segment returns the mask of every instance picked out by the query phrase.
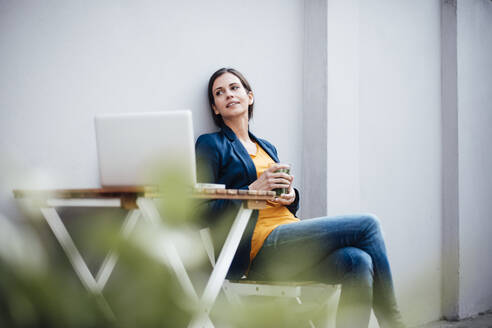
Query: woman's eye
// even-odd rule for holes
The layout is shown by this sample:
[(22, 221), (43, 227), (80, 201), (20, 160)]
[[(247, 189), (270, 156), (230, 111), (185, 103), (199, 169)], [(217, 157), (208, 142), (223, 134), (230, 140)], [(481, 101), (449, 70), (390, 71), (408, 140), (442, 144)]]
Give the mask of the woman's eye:
[(231, 88), (232, 90), (236, 90), (240, 88), (237, 86), (232, 86)]
[(218, 96), (222, 94), (222, 91), (218, 90), (220, 91), (217, 91), (215, 95)]

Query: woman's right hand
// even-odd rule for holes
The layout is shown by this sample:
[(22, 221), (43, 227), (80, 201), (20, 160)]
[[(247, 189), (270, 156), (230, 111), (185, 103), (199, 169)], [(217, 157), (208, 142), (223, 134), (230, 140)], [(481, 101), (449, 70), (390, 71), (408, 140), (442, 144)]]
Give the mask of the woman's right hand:
[(283, 168), (290, 168), (287, 165), (273, 164), (261, 174), (259, 178), (249, 185), (249, 190), (263, 190), (270, 191), (277, 188), (289, 188), (291, 184), (293, 177), (287, 173), (279, 172), (274, 172)]

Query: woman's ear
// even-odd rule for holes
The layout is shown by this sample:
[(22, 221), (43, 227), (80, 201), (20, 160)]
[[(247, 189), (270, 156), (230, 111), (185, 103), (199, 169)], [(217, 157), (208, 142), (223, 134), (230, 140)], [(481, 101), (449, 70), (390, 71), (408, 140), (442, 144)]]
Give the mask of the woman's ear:
[(248, 93), (249, 101), (249, 105), (252, 105), (254, 102), (254, 96), (252, 91), (249, 91)]
[(214, 111), (215, 115), (219, 115), (219, 114), (218, 110), (217, 110), (215, 105), (213, 103), (212, 107), (213, 111)]

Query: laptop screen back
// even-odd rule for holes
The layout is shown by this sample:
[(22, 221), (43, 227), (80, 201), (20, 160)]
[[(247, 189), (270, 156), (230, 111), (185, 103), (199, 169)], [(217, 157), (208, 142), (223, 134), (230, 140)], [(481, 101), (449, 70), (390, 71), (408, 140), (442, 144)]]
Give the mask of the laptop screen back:
[(164, 182), (160, 179), (181, 177), (187, 185), (194, 186), (196, 181), (195, 154), (191, 111), (187, 110), (162, 112), (98, 115), (95, 119), (95, 124), (99, 166), (100, 180), (102, 187), (129, 186), (142, 186), (157, 185)]

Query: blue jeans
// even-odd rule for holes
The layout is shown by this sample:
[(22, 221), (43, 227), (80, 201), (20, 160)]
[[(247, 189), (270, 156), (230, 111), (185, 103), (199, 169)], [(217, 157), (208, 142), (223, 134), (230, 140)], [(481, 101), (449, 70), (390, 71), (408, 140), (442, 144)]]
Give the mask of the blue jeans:
[(372, 307), (381, 327), (404, 327), (396, 302), (390, 267), (378, 219), (374, 215), (364, 214), (332, 217), (314, 218), (280, 226), (273, 230), (258, 253), (251, 266), (248, 278), (253, 280), (298, 281), (317, 281), (329, 284), (341, 284), (342, 288), (337, 315), (337, 327), (367, 327)]

